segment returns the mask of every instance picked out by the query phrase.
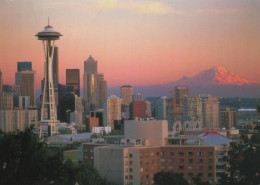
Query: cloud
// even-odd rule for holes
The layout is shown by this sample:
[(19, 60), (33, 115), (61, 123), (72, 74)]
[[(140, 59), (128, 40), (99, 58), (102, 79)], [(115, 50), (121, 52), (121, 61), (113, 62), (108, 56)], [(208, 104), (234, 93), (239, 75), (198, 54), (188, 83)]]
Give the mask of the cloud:
[(200, 9), (196, 10), (196, 13), (203, 14), (227, 14), (240, 13), (246, 11), (243, 9), (234, 8), (228, 9), (215, 9), (211, 8), (213, 9)]
[(65, 1), (61, 1), (53, 2), (52, 1), (51, 6), (67, 6), (79, 8), (98, 9), (102, 8), (104, 10), (123, 10), (128, 11), (135, 14), (157, 14), (161, 15), (170, 14), (184, 14), (184, 11), (175, 10), (171, 7), (164, 3), (159, 1), (147, 1), (141, 0), (135, 1), (131, 0), (98, 0), (94, 1), (86, 0), (84, 1), (80, 0), (78, 1), (71, 2)]

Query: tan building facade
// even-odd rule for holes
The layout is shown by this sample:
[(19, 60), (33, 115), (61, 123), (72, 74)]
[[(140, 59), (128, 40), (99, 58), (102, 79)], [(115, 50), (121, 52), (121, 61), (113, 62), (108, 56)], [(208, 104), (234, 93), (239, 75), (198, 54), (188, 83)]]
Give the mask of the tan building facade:
[(133, 87), (130, 85), (123, 85), (125, 86), (121, 86), (120, 89), (121, 96), (122, 100), (122, 105), (126, 106), (130, 106), (129, 105), (133, 100)]
[(105, 122), (104, 121), (105, 126), (110, 126), (113, 130), (114, 128), (114, 121), (117, 120), (121, 120), (121, 98), (118, 97), (114, 95), (110, 95), (106, 100), (104, 108), (104, 112)]
[(12, 110), (13, 108), (13, 93), (10, 92), (6, 92), (0, 91), (0, 110)]
[(215, 97), (209, 96), (203, 100), (203, 126), (206, 128), (219, 128), (219, 102), (217, 98)]

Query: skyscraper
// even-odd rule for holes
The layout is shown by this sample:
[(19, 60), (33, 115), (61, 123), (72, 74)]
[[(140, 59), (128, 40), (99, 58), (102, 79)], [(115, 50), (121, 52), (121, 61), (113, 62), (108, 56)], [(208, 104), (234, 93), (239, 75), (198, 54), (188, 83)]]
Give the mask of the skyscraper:
[(30, 98), (30, 104), (31, 106), (35, 106), (35, 71), (32, 70), (32, 63), (30, 62), (18, 62), (17, 65), (17, 71), (15, 74), (15, 85), (19, 86), (19, 95), (22, 96), (29, 96)]
[(110, 126), (113, 130), (114, 128), (114, 121), (119, 120), (121, 120), (121, 98), (120, 98), (115, 95), (110, 95), (106, 100), (104, 108), (105, 126)]
[(229, 109), (231, 108), (225, 108), (227, 109), (221, 112), (222, 116), (222, 127), (225, 127), (227, 129), (232, 129), (230, 128), (236, 127), (236, 111)]
[(104, 74), (102, 73), (98, 73), (97, 78), (97, 83), (98, 99), (98, 106), (99, 108), (103, 108), (103, 106), (104, 106), (107, 94), (107, 83), (104, 79)]
[(73, 93), (74, 91), (75, 95), (80, 96), (80, 70), (78, 69), (66, 69), (66, 85), (69, 89), (70, 87)]
[(172, 107), (173, 121), (181, 121), (183, 120), (184, 110), (184, 99), (185, 97), (189, 97), (189, 92), (188, 87), (182, 87), (178, 86), (174, 88), (173, 94)]
[(83, 85), (83, 96), (84, 100), (87, 105), (87, 109), (88, 108), (91, 110), (95, 109), (97, 107), (98, 103), (97, 83), (97, 61), (90, 55), (88, 59), (84, 62), (84, 66)]
[(203, 126), (208, 128), (219, 128), (219, 102), (217, 98), (215, 97), (209, 96), (203, 100)]
[(133, 94), (133, 98), (132, 101), (135, 102), (145, 101), (145, 96), (141, 93), (135, 93), (137, 94)]
[(133, 100), (133, 87), (130, 85), (124, 85), (120, 87), (120, 91), (122, 100), (122, 105), (126, 106), (130, 106), (129, 105)]
[(3, 81), (2, 72), (0, 68), (0, 91), (2, 91), (3, 87)]
[(35, 35), (38, 39), (39, 40), (43, 40), (45, 61), (44, 66), (44, 86), (43, 97), (41, 113), (40, 130), (40, 138), (42, 135), (42, 126), (48, 126), (48, 135), (52, 135), (57, 133), (57, 123), (59, 122), (57, 119), (57, 110), (55, 96), (55, 76), (53, 68), (54, 54), (54, 49), (55, 51), (54, 44), (55, 40), (58, 40), (60, 36), (63, 36), (58, 32), (54, 31), (52, 27), (48, 24), (44, 29), (43, 31), (39, 32)]
[(199, 121), (203, 122), (202, 107), (202, 98), (200, 97), (188, 97), (184, 98), (184, 121)]
[(13, 94), (12, 92), (8, 92), (0, 91), (0, 110), (13, 110)]

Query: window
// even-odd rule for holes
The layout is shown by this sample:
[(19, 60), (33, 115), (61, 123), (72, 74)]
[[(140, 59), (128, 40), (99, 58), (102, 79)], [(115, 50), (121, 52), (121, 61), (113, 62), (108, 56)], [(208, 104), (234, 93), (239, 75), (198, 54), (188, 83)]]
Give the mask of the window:
[(133, 168), (129, 168), (129, 171), (132, 172), (133, 172)]
[(203, 170), (203, 166), (198, 166), (198, 170)]
[(159, 156), (159, 152), (157, 152), (156, 155)]
[(140, 158), (143, 158), (144, 155), (142, 154), (140, 154)]
[(128, 161), (125, 161), (125, 165), (128, 165)]
[(146, 176), (147, 180), (149, 177), (148, 173)]
[(184, 159), (179, 159), (179, 163), (184, 163)]
[(149, 155), (149, 153), (146, 153), (145, 156), (148, 157)]
[(128, 168), (127, 169), (126, 167), (125, 172), (128, 172)]
[(88, 152), (88, 149), (85, 149), (85, 152)]
[(146, 165), (150, 164), (149, 163), (149, 160), (146, 160)]
[(132, 165), (133, 165), (133, 161), (129, 161), (129, 164)]
[(169, 163), (173, 163), (174, 161), (174, 159), (169, 159), (168, 161)]
[(169, 170), (173, 170), (175, 168), (173, 166), (169, 166), (168, 168)]
[(209, 156), (213, 156), (213, 152), (208, 152), (207, 156), (208, 155)]
[(212, 166), (208, 166), (208, 170), (212, 170), (214, 168)]
[(208, 177), (213, 177), (213, 174), (212, 173), (208, 173)]
[(169, 152), (169, 156), (174, 156), (174, 152)]
[(161, 152), (161, 155), (164, 156), (165, 156), (165, 152)]
[(193, 168), (193, 166), (188, 166), (188, 168), (186, 169), (192, 170)]
[(198, 173), (199, 178), (200, 177), (203, 177), (203, 174), (202, 173)]
[(213, 163), (213, 159), (208, 159), (208, 164), (212, 164)]
[(143, 168), (140, 168), (140, 172), (143, 172)]
[(146, 172), (149, 172), (149, 168), (146, 168)]
[(188, 173), (189, 178), (190, 177), (193, 177), (193, 173)]
[(179, 152), (179, 156), (184, 156), (184, 152)]
[(153, 152), (149, 155), (154, 156), (154, 153)]
[(199, 159), (198, 161), (199, 163), (203, 163), (203, 159)]
[(179, 166), (179, 170), (184, 170), (184, 166)]
[(203, 156), (203, 152), (198, 152), (198, 156)]
[(161, 170), (164, 170), (165, 168), (165, 166), (161, 166)]
[(128, 176), (130, 177), (128, 178), (133, 179), (133, 176), (131, 175)]
[(125, 176), (125, 180), (129, 179), (128, 178), (128, 176)]
[(93, 153), (93, 149), (92, 150), (91, 148), (90, 153)]
[(128, 154), (125, 154), (125, 158), (128, 158)]
[(193, 156), (193, 152), (188, 152), (188, 156)]
[(142, 162), (141, 160), (140, 165), (143, 165), (143, 161)]
[(161, 159), (161, 161), (163, 164), (166, 160), (165, 159)]
[(132, 158), (133, 156), (133, 154), (129, 154), (129, 158)]
[(193, 163), (193, 159), (188, 159), (189, 164), (190, 163)]

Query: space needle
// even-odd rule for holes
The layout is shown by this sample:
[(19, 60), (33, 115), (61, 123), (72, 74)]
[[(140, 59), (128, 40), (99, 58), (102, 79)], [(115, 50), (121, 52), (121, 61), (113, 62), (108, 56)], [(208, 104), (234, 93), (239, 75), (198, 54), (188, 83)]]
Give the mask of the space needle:
[(59, 40), (59, 37), (62, 36), (59, 32), (53, 30), (53, 29), (49, 24), (49, 18), (48, 20), (48, 24), (44, 29), (43, 31), (37, 33), (35, 36), (38, 37), (38, 40), (42, 40), (44, 52), (45, 59), (44, 68), (44, 86), (42, 103), (41, 114), (41, 121), (39, 122), (40, 130), (39, 136), (41, 139), (43, 131), (43, 126), (48, 126), (48, 136), (52, 136), (58, 133), (57, 127), (57, 123), (60, 123), (57, 119), (57, 108), (55, 102), (54, 84), (53, 75), (53, 64), (54, 48), (54, 44), (56, 40)]

